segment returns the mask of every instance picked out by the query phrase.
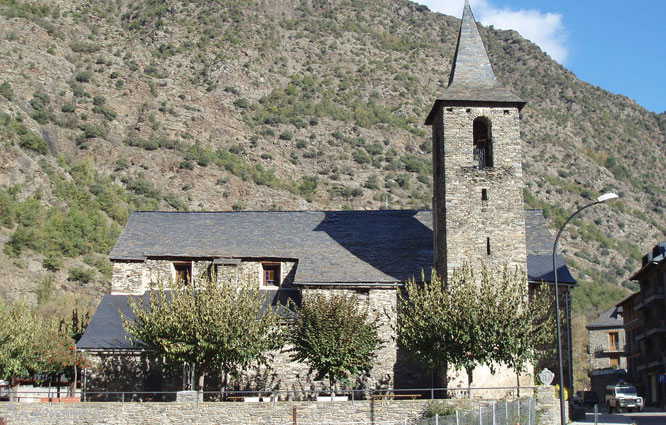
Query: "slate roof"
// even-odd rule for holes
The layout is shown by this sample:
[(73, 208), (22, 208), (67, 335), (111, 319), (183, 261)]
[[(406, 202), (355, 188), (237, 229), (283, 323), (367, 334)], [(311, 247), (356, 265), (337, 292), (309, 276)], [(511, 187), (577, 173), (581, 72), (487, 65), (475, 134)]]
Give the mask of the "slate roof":
[(294, 283), (349, 282), (393, 283), (405, 281), (411, 277), (421, 275), (421, 269), (430, 269), (433, 259), (431, 221), (431, 214), (427, 211), (404, 210), (388, 211), (340, 211), (318, 212), (302, 211), (280, 212), (201, 212), (197, 213), (143, 212), (133, 213), (110, 255), (111, 260), (140, 259), (148, 256), (157, 257), (183, 256), (192, 257), (270, 258), (298, 259)]
[[(366, 211), (216, 212), (133, 212), (109, 257), (116, 261), (141, 260), (147, 257), (225, 258), (274, 258), (298, 260), (294, 284), (369, 284), (402, 282), (414, 276), (419, 277), (422, 270), (429, 271), (433, 263), (432, 211), (400, 210)], [(132, 350), (118, 311), (131, 318), (133, 313), (127, 303), (128, 295), (105, 295), (85, 334), (77, 344), (78, 349)], [(552, 282), (552, 236), (540, 210), (528, 209), (525, 213), (528, 272), (528, 280)], [(288, 297), (300, 302), (297, 290), (265, 291), (270, 295), (265, 306), (285, 305)], [(570, 284), (576, 283), (558, 253), (557, 258), (559, 282)], [(149, 294), (142, 295), (147, 305)]]
[[(76, 344), (78, 349), (83, 350), (130, 350), (137, 349), (129, 342), (129, 335), (122, 326), (122, 318), (119, 312), (132, 321), (135, 317), (128, 303), (129, 295), (105, 295), (97, 309), (83, 336)], [(296, 289), (265, 290), (266, 297), (261, 312), (269, 308), (277, 308), (278, 313), (281, 317), (285, 317), (290, 313), (282, 306), (288, 306), (288, 300), (291, 299), (300, 306), (300, 292)], [(143, 305), (149, 306), (150, 293), (146, 292), (143, 296)]]
[[(525, 216), (528, 274), (528, 280), (532, 282), (554, 282), (552, 253), (554, 240), (541, 210), (539, 209), (525, 209)], [(565, 263), (564, 259), (558, 251), (555, 257), (555, 262), (558, 275), (558, 283), (563, 284), (575, 284), (576, 282)]]
[(515, 106), (521, 109), (527, 103), (500, 84), (495, 75), (469, 4), (466, 2), (464, 9), (455, 52), (449, 79), (449, 84), (442, 97), (437, 99), (425, 123), (430, 126), (437, 110), (443, 105), (455, 105), (479, 103), (486, 103), (490, 102)]
[(623, 328), (622, 307), (613, 306), (608, 309), (600, 314), (597, 319), (596, 319), (585, 327), (588, 329), (598, 329), (619, 328)]
[[(227, 212), (133, 212), (110, 255), (111, 260), (142, 260), (147, 257), (232, 258), (296, 259), (298, 264), (294, 278), (294, 284), (329, 283), (390, 283), (403, 282), (412, 277), (420, 277), (422, 269), (428, 273), (433, 264), (432, 211), (402, 210), (383, 210), (379, 211), (318, 211), (260, 212), (253, 211)], [(532, 281), (552, 281), (552, 237), (540, 210), (525, 210), (528, 260), (528, 278)], [(561, 256), (557, 254), (558, 280), (563, 283), (575, 283)]]

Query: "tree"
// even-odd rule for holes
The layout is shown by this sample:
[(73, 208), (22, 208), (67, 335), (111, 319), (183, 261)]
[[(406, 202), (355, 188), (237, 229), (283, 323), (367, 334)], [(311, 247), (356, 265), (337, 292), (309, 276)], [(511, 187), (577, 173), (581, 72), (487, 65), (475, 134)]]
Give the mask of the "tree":
[(0, 321), (3, 325), (0, 329), (0, 379), (28, 378), (35, 374), (46, 375), (50, 377), (58, 376), (68, 371), (79, 359), (75, 352), (75, 344), (68, 331), (60, 326), (60, 320), (56, 317), (45, 318), (37, 314), (21, 300), (15, 302), (9, 310), (0, 299)]
[(549, 286), (543, 283), (535, 286), (528, 290), (524, 273), (509, 273), (505, 267), (502, 274), (502, 278), (499, 284), (503, 289), (501, 301), (503, 308), (498, 311), (497, 319), (501, 324), (501, 331), (496, 354), (493, 356), (515, 370), (518, 387), (520, 374), (525, 371), (527, 364), (535, 365), (538, 360), (549, 352), (542, 348), (554, 341), (555, 317), (552, 311), (554, 303), (554, 297), (553, 292)]
[(360, 305), (353, 295), (347, 295), (340, 293), (327, 295), (317, 293), (304, 295), (300, 309), (296, 307), (296, 317), (290, 325), (288, 341), (293, 345), (291, 359), (306, 363), (309, 367), (310, 373), (315, 372), (315, 380), (328, 379), (332, 391), (336, 382), (341, 381), (349, 382), (350, 378), (358, 377), (369, 372), (373, 365), (376, 351), (380, 348), (382, 343), (379, 336), (377, 319), (371, 319), (367, 308)]
[(456, 370), (463, 369), (467, 372), (469, 386), (471, 387), (473, 371), (477, 365), (486, 364), (494, 371), (495, 363), (503, 362), (520, 373), (528, 362), (532, 362), (539, 358), (539, 347), (552, 337), (552, 320), (547, 320), (550, 304), (545, 290), (536, 290), (531, 301), (528, 296), (526, 276), (517, 270), (511, 274), (505, 266), (500, 273), (483, 267), (479, 280), (468, 263), (454, 270), (450, 280), (446, 282), (433, 272), (430, 282), (421, 284), (410, 279), (400, 293), (398, 302), (401, 315), (398, 324), (398, 339), (415, 359), (434, 372), (450, 365)]
[(226, 389), (229, 374), (233, 374), (247, 367), (254, 362), (265, 362), (267, 351), (278, 348), (281, 338), (277, 338), (277, 312), (271, 308), (263, 309), (264, 296), (257, 287), (242, 279), (237, 285), (224, 278), (218, 285), (216, 276), (209, 277), (204, 275), (200, 277), (198, 288), (180, 280), (171, 283), (168, 291), (161, 279), (152, 284), (148, 304), (144, 305), (142, 297), (129, 297), (128, 301), (135, 318), (123, 317), (123, 326), (132, 336), (132, 342), (149, 350), (156, 358), (165, 358), (168, 364), (181, 366), (184, 362), (195, 364), (199, 374), (199, 389), (203, 391), (205, 376), (221, 368), (222, 376), (222, 385)]

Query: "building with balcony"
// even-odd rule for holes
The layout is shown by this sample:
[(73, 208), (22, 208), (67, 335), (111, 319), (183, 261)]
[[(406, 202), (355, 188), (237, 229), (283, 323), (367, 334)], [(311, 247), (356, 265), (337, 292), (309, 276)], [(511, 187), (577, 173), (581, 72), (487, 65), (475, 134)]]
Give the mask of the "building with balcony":
[(647, 404), (659, 404), (665, 397), (663, 385), (658, 384), (658, 376), (666, 371), (666, 242), (661, 242), (643, 257), (641, 269), (632, 276), (631, 280), (637, 281), (640, 286), (640, 291), (632, 295), (619, 303), (625, 313), (624, 318), (624, 327), (626, 335), (627, 369), (627, 380), (635, 384), (641, 396), (645, 398)]
[(589, 341), (588, 351), (590, 355), (590, 370), (589, 374), (591, 386), (591, 390), (596, 392), (602, 401), (606, 385), (614, 385), (618, 380), (624, 378), (627, 362), (625, 354), (625, 335), (622, 306), (613, 306), (600, 314), (598, 318), (586, 326), (588, 331)]

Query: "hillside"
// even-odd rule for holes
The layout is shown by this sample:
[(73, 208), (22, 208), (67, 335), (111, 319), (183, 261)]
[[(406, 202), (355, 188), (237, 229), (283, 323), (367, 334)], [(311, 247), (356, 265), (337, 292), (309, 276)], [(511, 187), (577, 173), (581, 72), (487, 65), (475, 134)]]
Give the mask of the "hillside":
[[(110, 266), (106, 256), (132, 210), (333, 209), (429, 208), (431, 196), (430, 129), (422, 124), (433, 102), (445, 87), (460, 21), (404, 0), (356, 1), (332, 0), (58, 0), (49, 2), (0, 0), (0, 245), (0, 294), (9, 301), (23, 295), (44, 305), (77, 302), (91, 305), (108, 288)], [(628, 98), (612, 94), (581, 81), (516, 32), (481, 28), (498, 78), (529, 103), (522, 113), (526, 206), (543, 209), (554, 229), (579, 205), (610, 189), (622, 196), (620, 201), (592, 209), (570, 226), (560, 245), (580, 284), (573, 298), (576, 310), (590, 314), (623, 297), (632, 284), (626, 280), (638, 268), (641, 255), (657, 241), (666, 239), (665, 188), (666, 115), (648, 112)]]

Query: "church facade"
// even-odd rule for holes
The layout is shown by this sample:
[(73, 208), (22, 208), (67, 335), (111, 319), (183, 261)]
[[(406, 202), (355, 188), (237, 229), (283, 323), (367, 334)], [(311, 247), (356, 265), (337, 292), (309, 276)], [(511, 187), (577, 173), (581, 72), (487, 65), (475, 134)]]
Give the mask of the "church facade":
[[(426, 285), (431, 269), (446, 277), (464, 263), (493, 266), (508, 265), (526, 271), (528, 283), (552, 282), (552, 237), (540, 210), (524, 210), (520, 134), (520, 111), (526, 104), (501, 85), (495, 76), (469, 5), (466, 3), (448, 87), (435, 102), (425, 124), (432, 126), (434, 195), (432, 210), (241, 212), (134, 212), (110, 255), (113, 265), (112, 292), (104, 297), (77, 349), (90, 353), (95, 360), (89, 374), (91, 389), (118, 390), (128, 382), (118, 379), (129, 364), (137, 370), (134, 390), (155, 390), (149, 363), (139, 359), (142, 350), (130, 344), (119, 311), (131, 317), (127, 296), (146, 296), (155, 279), (182, 279), (195, 284), (200, 273), (215, 269), (217, 275), (250, 280), (265, 293), (267, 305), (283, 304), (290, 299), (296, 302), (308, 291), (342, 291), (354, 294), (381, 322), (380, 333), (384, 342), (370, 376), (358, 385), (368, 388), (430, 388), (433, 378), (410, 359), (395, 340), (397, 290), (402, 282), (425, 275)], [(249, 372), (235, 384), (238, 389), (277, 390), (296, 390), (326, 385), (312, 380), (305, 365), (292, 362), (286, 352), (276, 352), (270, 365)], [(483, 366), (475, 371), (475, 385), (501, 387), (515, 386), (516, 376), (507, 369), (493, 375)], [(575, 284), (561, 257), (557, 256), (559, 282), (566, 286)], [(467, 378), (455, 377), (445, 385), (466, 387)], [(533, 385), (529, 375), (520, 384)]]

